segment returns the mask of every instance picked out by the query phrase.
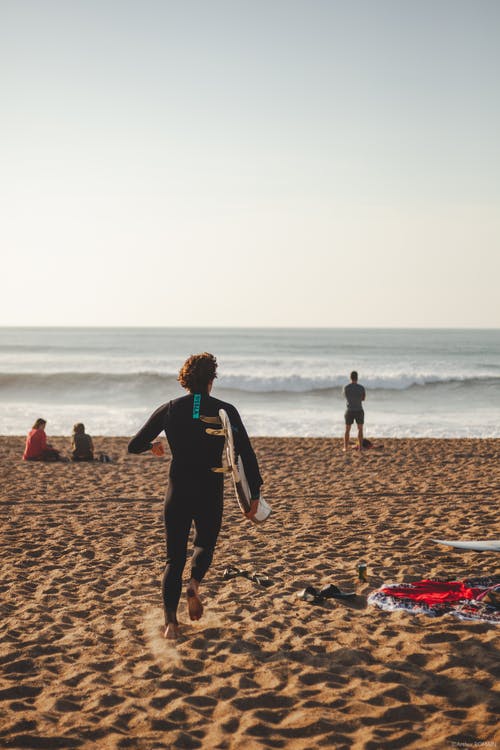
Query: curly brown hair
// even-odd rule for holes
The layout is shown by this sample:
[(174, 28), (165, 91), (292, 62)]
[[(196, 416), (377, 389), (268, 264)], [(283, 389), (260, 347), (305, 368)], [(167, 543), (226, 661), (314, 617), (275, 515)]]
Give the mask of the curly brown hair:
[(217, 362), (215, 356), (207, 352), (190, 356), (185, 362), (179, 372), (178, 380), (183, 387), (193, 393), (207, 391), (209, 383), (216, 378)]

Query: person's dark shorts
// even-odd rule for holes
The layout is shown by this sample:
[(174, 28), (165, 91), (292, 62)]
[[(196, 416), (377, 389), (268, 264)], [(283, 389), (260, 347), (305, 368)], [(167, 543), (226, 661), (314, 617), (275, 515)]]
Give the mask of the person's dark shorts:
[(346, 425), (352, 425), (355, 420), (358, 425), (364, 425), (364, 410), (351, 410), (347, 409), (345, 413), (345, 421)]

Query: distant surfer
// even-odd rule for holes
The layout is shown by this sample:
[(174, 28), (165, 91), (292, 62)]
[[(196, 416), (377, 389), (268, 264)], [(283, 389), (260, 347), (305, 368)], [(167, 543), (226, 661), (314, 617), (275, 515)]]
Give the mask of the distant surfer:
[(206, 422), (218, 417), (219, 409), (225, 409), (231, 421), (238, 453), (243, 459), (252, 498), (258, 499), (262, 482), (257, 460), (241, 418), (235, 407), (210, 395), (217, 369), (216, 357), (206, 352), (188, 357), (179, 373), (178, 380), (189, 393), (159, 407), (129, 443), (128, 452), (138, 454), (151, 450), (156, 455), (163, 455), (162, 442), (153, 442), (161, 432), (165, 432), (172, 454), (164, 511), (166, 538), (166, 566), (162, 582), (162, 589), (165, 617), (165, 638), (172, 639), (179, 634), (177, 610), (182, 588), (182, 576), (186, 561), (187, 546), (190, 529), (194, 522), (194, 551), (191, 563), (191, 575), (186, 592), (190, 620), (199, 620), (204, 609), (199, 594), (199, 587), (210, 566), (221, 526), (223, 510), (223, 474), (211, 470), (221, 466), (224, 437), (215, 438), (206, 432)]
[(351, 427), (356, 420), (358, 431), (358, 446), (359, 450), (363, 450), (363, 434), (364, 416), (363, 403), (366, 397), (366, 392), (364, 387), (358, 383), (358, 375), (357, 371), (352, 371), (350, 375), (350, 383), (343, 388), (343, 395), (346, 400), (344, 446), (344, 451), (348, 451)]

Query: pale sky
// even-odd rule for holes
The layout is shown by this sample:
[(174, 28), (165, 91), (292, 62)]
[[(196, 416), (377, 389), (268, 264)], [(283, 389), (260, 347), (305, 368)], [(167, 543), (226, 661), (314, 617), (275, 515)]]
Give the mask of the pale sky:
[(145, 0), (0, 0), (0, 245), (3, 259), (0, 292), (0, 325), (444, 326), (500, 327), (500, 182), (500, 2), (494, 0)]

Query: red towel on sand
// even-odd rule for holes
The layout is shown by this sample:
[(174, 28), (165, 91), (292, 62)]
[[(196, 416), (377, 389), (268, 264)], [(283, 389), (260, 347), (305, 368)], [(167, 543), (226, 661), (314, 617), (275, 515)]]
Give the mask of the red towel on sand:
[(422, 580), (407, 585), (386, 587), (380, 589), (382, 592), (394, 597), (399, 597), (421, 602), (428, 604), (434, 604), (442, 602), (455, 602), (461, 600), (467, 600), (476, 599), (482, 593), (484, 593), (484, 588), (476, 588), (468, 587), (463, 581), (448, 582), (444, 582), (428, 580)]

